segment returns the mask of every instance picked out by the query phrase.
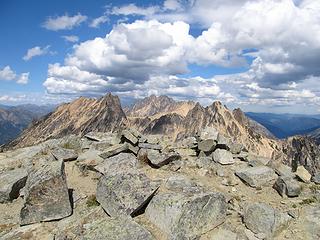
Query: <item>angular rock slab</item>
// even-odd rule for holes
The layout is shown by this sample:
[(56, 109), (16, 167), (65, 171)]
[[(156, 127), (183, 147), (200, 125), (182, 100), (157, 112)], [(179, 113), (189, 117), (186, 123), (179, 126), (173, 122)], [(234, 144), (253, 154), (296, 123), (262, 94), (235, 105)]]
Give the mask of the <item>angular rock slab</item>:
[(161, 150), (162, 148), (159, 144), (143, 143), (139, 143), (138, 146), (140, 148), (150, 149), (157, 150)]
[(97, 166), (95, 168), (96, 170), (105, 175), (108, 175), (117, 174), (120, 172), (126, 172), (136, 168), (138, 164), (138, 162), (136, 158), (133, 154), (129, 153), (120, 153), (120, 154), (110, 157), (106, 159), (101, 163)]
[(200, 139), (202, 140), (211, 139), (217, 141), (219, 133), (214, 127), (206, 127), (201, 131), (200, 135)]
[(20, 212), (21, 225), (25, 225), (44, 221), (57, 220), (68, 216), (72, 214), (72, 209), (70, 201), (63, 161), (53, 161), (42, 164), (38, 164), (41, 166), (35, 166), (29, 175), (26, 184), (26, 188), (24, 200), (24, 205)]
[(298, 166), (296, 173), (296, 175), (298, 178), (299, 179), (304, 182), (306, 183), (310, 182), (311, 178), (311, 174), (302, 166)]
[(21, 168), (16, 168), (18, 169), (10, 170), (0, 174), (0, 203), (3, 203), (11, 201), (19, 197), (19, 190), (24, 187), (27, 179), (27, 175), (28, 175), (26, 170)]
[(76, 150), (70, 149), (60, 148), (56, 148), (51, 151), (51, 153), (54, 157), (57, 160), (68, 161), (72, 161), (77, 159), (78, 158), (78, 154), (74, 151)]
[(285, 196), (286, 195), (289, 197), (296, 197), (300, 194), (302, 189), (299, 183), (293, 179), (292, 179), (288, 177), (279, 177), (275, 183), (273, 187), (281, 196)]
[(146, 210), (146, 215), (151, 222), (168, 235), (168, 239), (192, 239), (214, 228), (224, 222), (226, 218), (226, 209), (227, 207), (225, 197), (220, 193), (201, 193), (192, 195), (185, 193), (178, 193), (172, 192), (170, 193), (164, 193), (156, 195), (151, 201)]
[(159, 187), (159, 184), (150, 180), (145, 174), (133, 171), (133, 172), (124, 173), (124, 172), (117, 174), (106, 176), (101, 177), (98, 183), (97, 188), (96, 196), (97, 200), (101, 205), (106, 212), (112, 217), (121, 215), (124, 216), (128, 216), (129, 215), (133, 217), (137, 215), (148, 203), (155, 193)]
[(204, 140), (198, 143), (198, 148), (199, 150), (204, 152), (207, 153), (211, 153), (215, 148), (217, 144), (215, 140), (211, 139), (208, 139)]
[(285, 228), (291, 219), (289, 215), (281, 212), (264, 203), (254, 203), (250, 204), (245, 208), (243, 216), (243, 221), (247, 228), (256, 234), (264, 234), (270, 237), (275, 235)]
[(129, 144), (125, 143), (123, 144), (117, 144), (112, 146), (108, 148), (102, 153), (99, 156), (104, 159), (108, 158), (109, 157), (113, 156), (122, 152), (126, 152), (129, 151)]
[(226, 150), (222, 149), (216, 149), (213, 153), (213, 155), (212, 156), (214, 161), (223, 165), (226, 165), (235, 163), (235, 159), (234, 161), (232, 153)]
[(148, 155), (147, 156), (151, 166), (157, 168), (159, 168), (167, 164), (168, 164), (173, 161), (180, 160), (181, 158), (181, 156), (179, 154), (175, 153), (158, 153), (154, 152), (152, 153), (148, 153)]
[(127, 218), (105, 218), (107, 219), (98, 220), (84, 226), (85, 230), (84, 229), (83, 239), (88, 240), (151, 240), (155, 239), (150, 232), (143, 227), (138, 224), (131, 219)]
[(250, 167), (240, 170), (235, 173), (239, 178), (250, 186), (253, 187), (260, 187), (275, 181), (277, 179), (277, 175), (274, 172), (274, 170), (268, 167), (264, 166), (259, 166), (257, 167)]
[(132, 134), (129, 130), (123, 130), (121, 134), (122, 135), (122, 139), (124, 139), (124, 141), (129, 141), (131, 144), (136, 145), (138, 142), (138, 138)]

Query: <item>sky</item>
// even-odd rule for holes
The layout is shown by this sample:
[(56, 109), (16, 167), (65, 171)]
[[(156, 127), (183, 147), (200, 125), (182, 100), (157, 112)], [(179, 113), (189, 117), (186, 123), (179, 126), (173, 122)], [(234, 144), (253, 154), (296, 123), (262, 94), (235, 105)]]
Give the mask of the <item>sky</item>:
[(81, 96), (98, 97), (110, 92), (119, 96), (124, 104), (129, 104), (138, 99), (153, 95), (166, 95), (178, 100), (195, 100), (206, 106), (218, 99), (231, 108), (240, 107), (245, 111), (264, 112), (319, 114), (320, 107), (320, 1), (316, 0), (177, 0), (151, 1), (105, 1), (64, 0), (46, 1), (0, 0), (0, 104), (14, 105), (23, 103), (44, 104), (67, 102)]

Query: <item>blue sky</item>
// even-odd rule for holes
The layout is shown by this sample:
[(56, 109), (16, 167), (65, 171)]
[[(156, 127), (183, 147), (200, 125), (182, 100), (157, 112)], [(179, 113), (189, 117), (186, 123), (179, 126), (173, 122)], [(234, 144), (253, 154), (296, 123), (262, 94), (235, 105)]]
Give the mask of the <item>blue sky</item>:
[(178, 100), (191, 99), (206, 105), (215, 100), (220, 100), (229, 106), (252, 111), (314, 113), (320, 110), (320, 87), (319, 83), (320, 67), (320, 22), (320, 4), (315, 0), (296, 1), (288, 0), (274, 1), (258, 0), (254, 2), (244, 0), (230, 1), (212, 0), (117, 1), (19, 1), (0, 1), (0, 28), (2, 32), (0, 40), (0, 103), (5, 104), (35, 103), (40, 104), (69, 101), (79, 96), (100, 96), (110, 91), (120, 96), (124, 103), (128, 103), (151, 94), (166, 94)]

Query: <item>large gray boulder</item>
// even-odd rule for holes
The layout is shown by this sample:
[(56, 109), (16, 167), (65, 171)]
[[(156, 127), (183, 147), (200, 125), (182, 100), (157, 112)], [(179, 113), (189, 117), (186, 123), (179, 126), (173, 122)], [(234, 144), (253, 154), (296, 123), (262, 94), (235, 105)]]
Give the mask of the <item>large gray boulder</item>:
[(149, 162), (152, 167), (159, 168), (163, 166), (168, 164), (173, 161), (180, 160), (181, 158), (182, 157), (178, 154), (174, 152), (164, 153), (160, 153), (156, 151), (148, 151), (147, 157), (148, 157)]
[(315, 176), (312, 176), (311, 181), (315, 183), (316, 184), (320, 184), (320, 172), (318, 172), (313, 175)]
[(122, 152), (131, 152), (130, 148), (129, 150), (129, 145), (131, 144), (125, 143), (123, 144), (117, 144), (112, 146), (108, 148), (102, 153), (99, 156), (105, 159), (112, 156), (116, 155)]
[(198, 148), (199, 150), (204, 152), (207, 153), (211, 153), (215, 148), (217, 144), (215, 140), (211, 139), (205, 139), (207, 140), (202, 140), (202, 141), (198, 143)]
[(291, 218), (288, 214), (279, 211), (264, 203), (253, 203), (248, 205), (244, 210), (243, 217), (243, 221), (247, 228), (256, 234), (264, 234), (269, 237), (275, 236), (276, 235), (287, 226)]
[(300, 194), (302, 189), (299, 183), (293, 179), (288, 177), (279, 177), (275, 183), (273, 187), (281, 196), (285, 196), (286, 195), (289, 197), (296, 197)]
[(235, 163), (235, 161), (231, 152), (228, 151), (223, 149), (216, 149), (213, 153), (213, 155), (212, 156), (214, 161), (223, 165), (226, 165)]
[(138, 139), (131, 131), (124, 129), (126, 130), (124, 130), (121, 132), (122, 138), (124, 141), (128, 141), (132, 144), (134, 145), (138, 144)]
[(27, 179), (27, 172), (26, 170), (21, 168), (16, 168), (18, 169), (11, 170), (1, 173), (0, 174), (0, 203), (4, 203), (10, 201), (19, 197), (19, 193), (20, 189), (24, 187)]
[(259, 187), (273, 183), (277, 179), (277, 175), (274, 172), (274, 170), (268, 167), (264, 166), (260, 166), (256, 167), (250, 167), (243, 169), (240, 170), (235, 173), (239, 178), (250, 186), (253, 187)]
[(70, 201), (63, 161), (40, 161), (34, 165), (32, 170), (29, 175), (26, 184), (24, 200), (24, 205), (21, 210), (20, 215), (21, 225), (25, 225), (45, 221), (57, 220), (68, 216), (72, 214), (72, 209)]
[(95, 167), (95, 170), (105, 175), (110, 175), (117, 174), (121, 172), (126, 172), (137, 168), (138, 162), (136, 158), (133, 154), (129, 153), (120, 153), (117, 155), (113, 156), (106, 159), (101, 163)]
[(56, 160), (68, 161), (72, 161), (77, 159), (78, 157), (78, 155), (75, 150), (71, 149), (60, 148), (56, 148), (52, 150), (51, 149), (51, 154), (53, 155)]
[(209, 231), (224, 222), (226, 218), (226, 201), (224, 196), (220, 193), (201, 193), (195, 194), (170, 192), (156, 195), (151, 201), (146, 210), (146, 215), (151, 222), (161, 230), (167, 234), (168, 239), (193, 239)]
[(107, 218), (99, 220), (90, 223), (85, 225), (84, 228), (83, 239), (86, 240), (151, 240), (155, 239), (148, 230), (138, 224), (129, 218)]
[(96, 196), (97, 200), (101, 205), (106, 212), (112, 217), (121, 215), (124, 216), (134, 216), (138, 214), (146, 205), (150, 200), (159, 187), (159, 183), (151, 181), (145, 174), (134, 171), (126, 173), (122, 172), (116, 174), (110, 175), (106, 175), (100, 178), (97, 187)]
[(199, 136), (201, 140), (211, 139), (217, 141), (219, 133), (216, 128), (212, 127), (206, 127), (200, 132), (200, 136)]

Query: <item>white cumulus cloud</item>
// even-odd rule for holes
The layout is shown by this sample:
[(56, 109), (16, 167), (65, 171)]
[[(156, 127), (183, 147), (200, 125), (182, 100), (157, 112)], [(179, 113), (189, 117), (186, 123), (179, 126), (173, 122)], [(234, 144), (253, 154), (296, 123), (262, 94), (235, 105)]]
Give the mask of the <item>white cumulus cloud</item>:
[(51, 16), (46, 19), (42, 26), (47, 29), (50, 30), (56, 31), (61, 30), (69, 30), (75, 27), (80, 25), (82, 23), (87, 20), (87, 16), (86, 16), (79, 13), (73, 16), (69, 16), (68, 14), (62, 15), (64, 16), (51, 17)]
[(5, 66), (2, 70), (0, 67), (0, 82), (1, 80), (8, 81), (15, 81), (19, 84), (27, 84), (29, 80), (29, 72), (20, 74), (18, 74), (11, 69), (10, 66)]
[(23, 56), (23, 60), (28, 61), (32, 59), (34, 57), (48, 54), (52, 54), (54, 53), (49, 50), (50, 49), (50, 45), (48, 45), (44, 47), (43, 48), (39, 46), (34, 47), (27, 50), (27, 52), (25, 56)]

